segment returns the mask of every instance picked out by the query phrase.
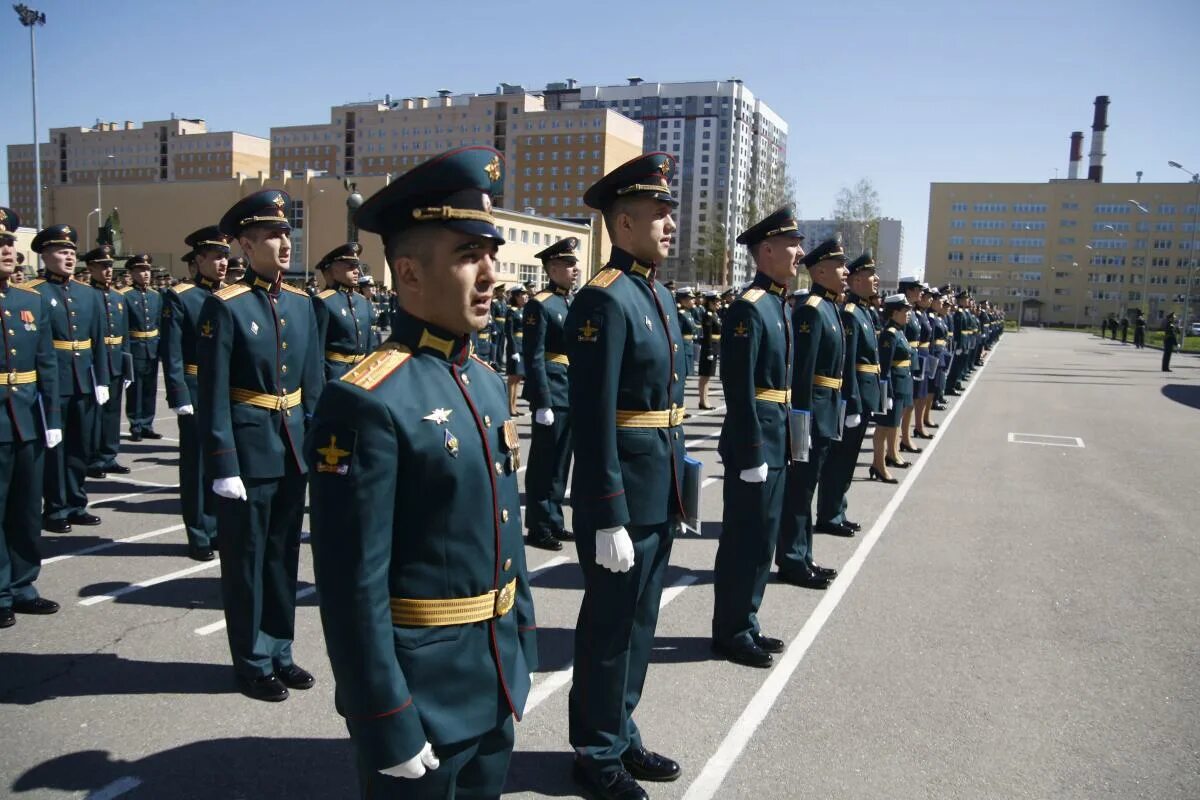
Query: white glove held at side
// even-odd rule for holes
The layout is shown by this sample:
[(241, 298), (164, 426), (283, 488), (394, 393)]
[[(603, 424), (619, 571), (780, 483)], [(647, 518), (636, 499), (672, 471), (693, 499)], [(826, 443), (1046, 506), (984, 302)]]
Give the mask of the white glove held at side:
[(45, 434), (46, 446), (51, 449), (55, 447), (61, 443), (63, 439), (63, 434), (61, 429), (48, 429)]
[(428, 770), (435, 770), (440, 766), (440, 762), (434, 754), (431, 743), (426, 742), (420, 752), (412, 758), (400, 764), (379, 771), (383, 774), (393, 777), (405, 779), (417, 779), (423, 777)]
[(190, 404), (186, 404), (178, 406), (174, 410), (178, 416), (189, 416), (194, 414), (194, 407)]
[(241, 500), (246, 501), (248, 496), (243, 483), (238, 476), (226, 478), (219, 478), (214, 480), (212, 486), (213, 492), (219, 496), (229, 499)]
[(891, 411), (894, 406), (894, 399), (889, 397), (887, 400), (886, 409), (887, 411)]
[(133, 379), (124, 379), (122, 386), (123, 390), (127, 390), (133, 383)]
[(857, 428), (861, 424), (862, 420), (861, 415), (857, 414), (846, 416), (845, 427), (849, 429)]
[(101, 386), (97, 385), (94, 392), (96, 400), (99, 405), (105, 405), (109, 400), (109, 390), (107, 386)]
[(628, 572), (635, 563), (635, 555), (632, 542), (627, 531), (623, 526), (614, 528), (598, 529), (596, 537), (596, 563), (602, 567), (614, 572)]
[(547, 408), (543, 409), (537, 409), (535, 412), (535, 422), (542, 425), (549, 426), (554, 424), (555, 418), (553, 410), (554, 409)]
[(743, 482), (752, 483), (765, 483), (768, 472), (768, 467), (765, 462), (753, 468), (743, 470), (739, 473), (739, 477)]

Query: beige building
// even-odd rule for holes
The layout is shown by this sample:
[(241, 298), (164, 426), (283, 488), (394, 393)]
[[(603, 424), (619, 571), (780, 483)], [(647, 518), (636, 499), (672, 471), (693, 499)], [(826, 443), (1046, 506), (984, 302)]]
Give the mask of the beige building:
[[(270, 162), (270, 142), (263, 138), (230, 131), (209, 132), (204, 120), (173, 118), (168, 120), (144, 122), (140, 127), (131, 122), (98, 122), (90, 128), (52, 128), (48, 142), (40, 144), (42, 183), (48, 189), (69, 186), (90, 186), (92, 209), (103, 206), (105, 216), (113, 205), (105, 194), (105, 189), (113, 185), (215, 180), (268, 171)], [(9, 145), (7, 151), (10, 188), (10, 204), (27, 223), (36, 224), (35, 168), (32, 144)]]
[(1012, 320), (1024, 302), (1023, 322), (1062, 325), (1097, 325), (1101, 319), (1140, 307), (1155, 325), (1172, 310), (1182, 319), (1185, 296), (1190, 283), (1192, 316), (1200, 309), (1199, 259), (1196, 254), (1200, 219), (1200, 183), (1100, 183), (1082, 179), (1036, 183), (990, 184), (970, 183), (931, 183), (925, 276), (930, 283), (963, 285), (979, 297), (1003, 306)]
[[(285, 171), (280, 179), (268, 177), (264, 172), (254, 177), (241, 176), (222, 180), (126, 183), (105, 187), (105, 203), (119, 210), (122, 253), (145, 252), (152, 254), (156, 267), (166, 268), (176, 277), (186, 276), (184, 236), (205, 225), (213, 224), (240, 198), (265, 188), (280, 188), (292, 196), (293, 249), (290, 268), (294, 272), (314, 272), (316, 263), (327, 253), (348, 240), (346, 192), (341, 179), (308, 172), (294, 174)], [(544, 247), (569, 235), (581, 239), (583, 275), (589, 275), (595, 268), (590, 255), (594, 248), (591, 226), (554, 218), (499, 209), (494, 213), (507, 241), (497, 256), (501, 282), (527, 281), (536, 287), (544, 282), (541, 265), (533, 256)], [(92, 247), (95, 229), (94, 186), (62, 186), (49, 189), (44, 210), (46, 224), (70, 224), (82, 232), (79, 247), (81, 252)], [(390, 283), (379, 236), (365, 233), (361, 237), (363, 258), (376, 280)], [(357, 179), (357, 190), (366, 198), (385, 185), (386, 176), (368, 176)], [(26, 253), (33, 231), (22, 228), (17, 248)]]

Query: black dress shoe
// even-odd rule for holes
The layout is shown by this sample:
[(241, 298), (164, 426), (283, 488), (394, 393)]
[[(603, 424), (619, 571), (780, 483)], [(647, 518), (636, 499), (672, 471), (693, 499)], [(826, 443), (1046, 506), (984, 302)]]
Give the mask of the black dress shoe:
[(814, 564), (810, 567), (814, 574), (826, 578), (831, 581), (838, 576), (838, 569), (825, 567)]
[(12, 608), (4, 607), (0, 609), (0, 629), (11, 627), (15, 624), (16, 620)]
[(901, 452), (916, 454), (923, 452), (923, 448), (918, 448), (908, 445), (901, 443), (899, 448)]
[(76, 512), (68, 516), (67, 521), (73, 524), (77, 524), (85, 526), (96, 526), (100, 525), (102, 521), (99, 517), (87, 512)]
[(95, 479), (103, 479), (107, 477), (107, 475), (104, 469), (100, 467), (88, 467), (86, 471), (86, 476)]
[(772, 666), (774, 661), (772, 655), (760, 647), (757, 643), (736, 641), (732, 643), (723, 643), (714, 641), (711, 647), (713, 652), (719, 656), (733, 663), (755, 668), (768, 668)]
[(214, 549), (210, 546), (204, 546), (202, 547), (190, 545), (188, 547), (188, 556), (193, 560), (205, 562), (214, 560), (215, 556)]
[(856, 532), (861, 531), (862, 527), (859, 523), (848, 520), (843, 520), (843, 525), (847, 527)]
[(72, 531), (72, 526), (66, 519), (56, 518), (43, 518), (42, 526), (44, 530), (54, 533), (68, 533)]
[(831, 578), (820, 575), (813, 570), (808, 568), (801, 569), (790, 569), (786, 572), (781, 570), (778, 574), (780, 581), (803, 588), (808, 588), (818, 590), (824, 590), (829, 587)]
[(563, 547), (562, 542), (557, 539), (553, 534), (548, 531), (543, 530), (533, 531), (527, 531), (526, 542), (529, 546), (551, 551), (561, 551)]
[(669, 782), (677, 780), (681, 773), (681, 768), (676, 761), (644, 748), (629, 748), (621, 757), (622, 764), (628, 772), (634, 779), (656, 782)]
[(128, 467), (115, 462), (114, 463), (107, 465), (103, 468), (105, 472), (112, 474), (130, 474), (132, 470)]
[(576, 760), (572, 769), (574, 780), (582, 786), (587, 796), (599, 800), (649, 800), (649, 796), (627, 771), (620, 770), (605, 776), (596, 775)]
[(885, 456), (885, 464), (889, 467), (906, 469), (911, 465), (907, 462), (903, 462)]
[(294, 663), (285, 667), (278, 668), (275, 673), (279, 680), (289, 688), (299, 690), (306, 690), (312, 688), (315, 683), (315, 679), (312, 674), (297, 665)]
[(14, 600), (12, 610), (17, 613), (35, 615), (50, 615), (58, 612), (60, 608), (59, 603), (40, 597), (29, 600)]
[(768, 653), (775, 654), (781, 653), (785, 650), (786, 646), (782, 640), (775, 638), (766, 636), (760, 633), (756, 633), (752, 635), (754, 641), (760, 648)]
[(239, 675), (237, 680), (240, 691), (250, 698), (270, 702), (280, 702), (286, 700), (289, 696), (288, 690), (274, 673), (256, 678), (246, 678)]
[(934, 438), (933, 434), (931, 434), (921, 431), (923, 432), (915, 432), (913, 435), (917, 438), (926, 440), (930, 440)]
[(932, 406), (933, 410), (940, 411), (946, 410), (947, 406), (944, 402), (938, 401), (940, 402), (935, 402)]
[(576, 540), (573, 532), (563, 529), (555, 532), (554, 535), (559, 541), (568, 542)]
[(163, 438), (163, 435), (155, 431), (150, 429), (145, 430), (141, 431), (141, 436), (146, 439), (159, 440)]
[(856, 535), (856, 531), (848, 526), (841, 523), (827, 522), (819, 522), (814, 527), (814, 532), (825, 533), (848, 538), (852, 538)]
[(138, 442), (142, 441), (143, 435), (141, 431), (131, 431), (129, 434), (129, 439), (134, 442)]

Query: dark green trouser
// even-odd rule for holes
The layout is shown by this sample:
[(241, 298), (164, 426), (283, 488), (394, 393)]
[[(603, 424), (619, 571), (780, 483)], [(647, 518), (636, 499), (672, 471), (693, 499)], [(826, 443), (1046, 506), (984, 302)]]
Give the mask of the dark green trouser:
[(217, 536), (216, 498), (211, 489), (211, 481), (206, 477), (200, 439), (197, 430), (197, 417), (193, 414), (178, 417), (180, 436), (180, 490), (182, 513), (188, 541), (191, 546), (201, 548), (213, 546)]
[(249, 498), (244, 501), (217, 497), (217, 511), (221, 565), (221, 589), (229, 643), (235, 670), (244, 677), (257, 678), (292, 663), (292, 641), (294, 637), (295, 595), (307, 476), (293, 473), (278, 479), (243, 479)]
[(820, 523), (844, 523), (846, 519), (845, 512), (848, 505), (847, 496), (850, 489), (860, 453), (867, 425), (865, 417), (856, 428), (845, 428), (842, 440), (833, 442), (827, 461), (822, 470), (819, 482), (816, 520)]
[(501, 797), (514, 744), (513, 718), (509, 716), (503, 724), (479, 737), (449, 745), (434, 745), (434, 752), (441, 763), (436, 770), (428, 771), (422, 778), (413, 780), (390, 777), (365, 767), (360, 760), (358, 765), (362, 798), (372, 800), (491, 800)]
[(533, 422), (526, 478), (526, 529), (531, 532), (540, 531), (553, 534), (564, 530), (563, 504), (571, 461), (570, 422), (568, 409), (554, 408), (554, 424), (547, 426)]
[(799, 571), (812, 566), (813, 498), (833, 443), (832, 439), (813, 435), (808, 462), (794, 462), (787, 470), (785, 497), (785, 507), (779, 542), (775, 555), (775, 561), (781, 573), (786, 573), (790, 570)]
[(94, 448), (88, 466), (101, 468), (115, 464), (120, 447), (121, 401), (123, 379), (119, 377), (109, 384), (109, 401), (104, 405), (98, 407), (94, 418)]
[(714, 567), (714, 611), (712, 627), (714, 641), (725, 644), (750, 643), (753, 635), (760, 632), (757, 613), (762, 601), (783, 514), (786, 470), (782, 467), (769, 469), (765, 483), (746, 483), (727, 468), (724, 482), (722, 530)]
[(65, 519), (72, 514), (85, 512), (88, 501), (85, 489), (86, 469), (91, 457), (95, 432), (94, 428), (97, 405), (92, 394), (76, 394), (60, 397), (63, 426), (63, 442), (49, 451), (44, 460), (44, 516), (55, 519)]
[(620, 757), (627, 749), (642, 747), (640, 732), (632, 718), (642, 693), (657, 622), (664, 580), (673, 540), (673, 523), (664, 522), (660, 525), (628, 527), (635, 551), (635, 565), (626, 573), (616, 573), (595, 564), (595, 530), (576, 530), (577, 551), (584, 578), (584, 592), (575, 632), (573, 684), (569, 696), (569, 742), (588, 768), (601, 775), (621, 769)]
[(159, 361), (155, 359), (134, 361), (134, 382), (126, 391), (126, 416), (132, 432), (152, 430), (156, 411)]
[(39, 574), (41, 561), (39, 546), (41, 527), (41, 502), (43, 475), (44, 442), (37, 440), (22, 443), (16, 442), (0, 443), (0, 608), (12, 607), (14, 600), (32, 600), (39, 596), (34, 584)]

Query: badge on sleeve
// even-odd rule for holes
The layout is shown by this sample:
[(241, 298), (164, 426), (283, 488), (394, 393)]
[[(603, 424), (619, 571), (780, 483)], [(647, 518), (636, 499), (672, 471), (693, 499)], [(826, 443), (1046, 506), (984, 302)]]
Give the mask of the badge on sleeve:
[(316, 453), (321, 457), (321, 461), (316, 464), (316, 472), (324, 474), (331, 474), (343, 477), (349, 476), (356, 438), (356, 431), (339, 428), (329, 428), (327, 439), (324, 432), (319, 436), (318, 441), (325, 441), (324, 446), (316, 448)]
[(596, 342), (598, 334), (600, 330), (600, 326), (596, 324), (589, 318), (579, 329), (577, 338), (579, 342), (592, 343)]

